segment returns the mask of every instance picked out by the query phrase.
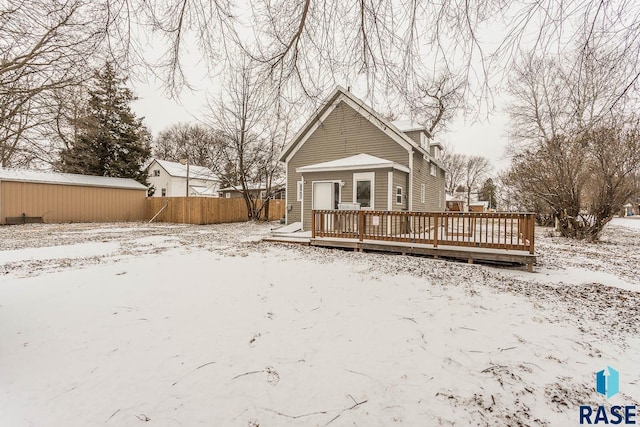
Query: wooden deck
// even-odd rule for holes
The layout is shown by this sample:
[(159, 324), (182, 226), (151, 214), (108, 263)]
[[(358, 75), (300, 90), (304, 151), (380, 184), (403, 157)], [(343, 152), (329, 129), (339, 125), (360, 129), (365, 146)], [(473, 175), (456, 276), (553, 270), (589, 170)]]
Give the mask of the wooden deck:
[(461, 259), (471, 263), (475, 261), (507, 263), (526, 265), (529, 271), (533, 271), (533, 266), (536, 261), (534, 243), (534, 213), (520, 213), (420, 212), (354, 211), (327, 210), (312, 212), (312, 232), (310, 244), (315, 246), (348, 248), (361, 251), (365, 250), (412, 254)]

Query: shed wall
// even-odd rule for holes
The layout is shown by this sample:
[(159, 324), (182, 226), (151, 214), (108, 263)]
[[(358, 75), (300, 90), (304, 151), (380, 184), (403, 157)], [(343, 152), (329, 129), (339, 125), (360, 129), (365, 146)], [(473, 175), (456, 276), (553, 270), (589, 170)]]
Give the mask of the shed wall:
[(103, 222), (136, 221), (145, 220), (145, 204), (146, 190), (64, 185), (6, 181), (0, 181), (0, 224), (6, 224), (6, 217), (18, 217), (24, 215), (31, 217), (42, 217), (44, 222), (51, 223), (74, 222)]

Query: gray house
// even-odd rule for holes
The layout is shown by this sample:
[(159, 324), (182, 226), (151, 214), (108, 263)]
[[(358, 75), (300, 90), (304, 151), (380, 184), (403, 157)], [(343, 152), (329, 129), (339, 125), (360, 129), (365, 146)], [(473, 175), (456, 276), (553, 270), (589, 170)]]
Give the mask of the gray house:
[(319, 209), (355, 208), (380, 211), (443, 211), (445, 207), (445, 169), (440, 159), (441, 145), (430, 142), (428, 131), (422, 126), (412, 121), (389, 122), (345, 89), (338, 86), (284, 149), (279, 160), (286, 164), (286, 224), (300, 222), (304, 230), (311, 229), (311, 210)]

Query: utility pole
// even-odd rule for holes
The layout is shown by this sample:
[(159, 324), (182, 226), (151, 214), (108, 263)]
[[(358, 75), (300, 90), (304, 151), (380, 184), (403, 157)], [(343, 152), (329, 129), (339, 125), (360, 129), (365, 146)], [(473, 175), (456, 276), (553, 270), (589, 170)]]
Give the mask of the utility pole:
[(187, 156), (186, 163), (186, 170), (187, 174), (186, 181), (186, 197), (189, 197), (189, 160)]
[(186, 197), (189, 197), (189, 161), (188, 156), (184, 157), (186, 158), (180, 159), (180, 163), (185, 164), (186, 164)]

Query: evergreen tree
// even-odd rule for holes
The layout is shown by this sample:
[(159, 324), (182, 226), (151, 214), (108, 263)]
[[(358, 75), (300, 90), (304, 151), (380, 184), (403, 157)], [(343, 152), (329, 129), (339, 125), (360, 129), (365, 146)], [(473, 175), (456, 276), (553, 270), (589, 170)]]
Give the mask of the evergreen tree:
[(132, 93), (126, 86), (126, 78), (119, 77), (111, 64), (107, 62), (103, 70), (95, 72), (86, 108), (86, 112), (76, 125), (79, 136), (75, 143), (61, 152), (61, 158), (58, 166), (61, 171), (65, 172), (114, 177), (132, 178), (148, 186), (146, 171), (142, 167), (150, 156), (151, 135), (140, 119), (131, 110), (130, 103), (136, 99)]
[(497, 191), (496, 186), (491, 178), (488, 178), (483, 184), (479, 192), (478, 196), (478, 200), (483, 201), (489, 201), (489, 209), (495, 209), (497, 206), (496, 193)]

